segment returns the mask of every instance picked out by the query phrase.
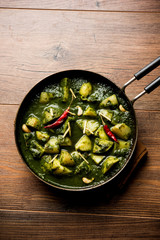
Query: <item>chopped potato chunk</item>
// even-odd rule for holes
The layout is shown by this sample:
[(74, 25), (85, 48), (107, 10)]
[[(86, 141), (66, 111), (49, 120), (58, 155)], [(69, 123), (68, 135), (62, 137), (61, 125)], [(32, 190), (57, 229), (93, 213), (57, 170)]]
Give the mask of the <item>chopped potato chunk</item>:
[(112, 96), (108, 97), (105, 99), (100, 103), (100, 107), (106, 107), (118, 105), (118, 101), (116, 96), (114, 93)]
[(106, 152), (112, 147), (113, 143), (114, 142), (104, 139), (96, 138), (94, 144), (93, 149), (93, 153), (99, 153), (97, 154), (101, 153), (105, 153)]
[(53, 94), (49, 92), (42, 92), (41, 91), (40, 98), (39, 102), (42, 103), (48, 103), (50, 100), (51, 99), (53, 98)]
[(79, 92), (83, 99), (84, 98), (85, 98), (92, 93), (92, 86), (90, 82), (89, 82), (82, 84), (82, 85), (79, 91)]
[(131, 128), (124, 123), (119, 123), (121, 124), (117, 124), (111, 128), (111, 131), (115, 134), (120, 138), (125, 140), (129, 140), (128, 139), (131, 133)]
[(86, 110), (84, 111), (83, 116), (85, 116), (96, 117), (97, 115), (96, 110), (95, 112), (95, 108), (94, 110), (93, 108), (88, 106)]
[(53, 136), (54, 137), (51, 137), (47, 143), (45, 145), (45, 152), (48, 153), (59, 153), (60, 149), (59, 142), (57, 137)]
[(105, 174), (113, 165), (119, 161), (119, 159), (114, 156), (108, 156), (104, 161), (102, 165), (102, 173)]
[(75, 163), (72, 157), (68, 151), (64, 149), (61, 150), (60, 159), (60, 163), (65, 166), (73, 166)]
[(35, 116), (31, 115), (33, 116), (31, 116), (27, 119), (26, 124), (27, 126), (35, 129), (39, 129), (41, 125), (41, 123), (39, 119)]
[(83, 135), (75, 145), (75, 149), (77, 150), (84, 151), (91, 151), (92, 147), (92, 143), (88, 136), (87, 135)]

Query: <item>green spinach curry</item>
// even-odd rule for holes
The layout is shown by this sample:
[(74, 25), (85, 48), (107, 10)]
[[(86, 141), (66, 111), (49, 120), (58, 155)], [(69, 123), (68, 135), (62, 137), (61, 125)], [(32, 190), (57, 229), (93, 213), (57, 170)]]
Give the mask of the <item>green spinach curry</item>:
[(31, 169), (42, 179), (55, 186), (70, 188), (82, 188), (88, 186), (100, 184), (114, 176), (124, 165), (131, 151), (133, 144), (133, 138), (135, 130), (133, 117), (124, 99), (118, 96), (114, 91), (111, 86), (107, 86), (103, 83), (90, 82), (84, 79), (75, 79), (63, 78), (60, 82), (45, 87), (39, 94), (35, 95), (25, 112), (22, 120), (22, 124), (20, 134), (21, 147), (24, 158)]

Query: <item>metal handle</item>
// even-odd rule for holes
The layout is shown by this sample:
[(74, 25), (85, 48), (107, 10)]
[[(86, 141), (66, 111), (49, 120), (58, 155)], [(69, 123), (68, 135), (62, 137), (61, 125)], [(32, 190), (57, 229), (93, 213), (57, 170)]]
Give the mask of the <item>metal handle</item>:
[(143, 77), (153, 70), (160, 65), (160, 56), (153, 61), (147, 65), (142, 69), (135, 74), (134, 75), (137, 80), (141, 79)]
[(152, 92), (152, 91), (160, 85), (160, 76), (158, 77), (144, 88), (144, 90), (148, 93)]
[[(132, 77), (127, 83), (126, 82), (122, 88), (122, 91), (125, 92), (125, 88), (133, 82), (133, 81), (138, 80), (145, 76), (146, 75), (154, 69), (160, 65), (160, 56), (153, 61), (147, 65), (142, 69), (135, 74), (134, 73), (134, 77)], [(144, 88), (144, 91), (143, 91), (134, 98), (131, 102), (133, 105), (134, 103), (134, 102), (146, 93), (150, 93), (151, 92), (160, 85), (160, 76), (157, 78)]]
[(158, 77), (144, 88), (144, 91), (143, 91), (134, 98), (131, 102), (132, 104), (138, 99), (146, 93), (150, 94), (149, 93), (151, 92), (160, 85), (160, 76)]
[(141, 79), (143, 77), (153, 70), (160, 65), (160, 56), (153, 61), (147, 65), (142, 69), (140, 70), (135, 74), (134, 73), (134, 77), (132, 77), (127, 83), (126, 82), (122, 88), (122, 91), (125, 91), (125, 88), (133, 82), (133, 81)]

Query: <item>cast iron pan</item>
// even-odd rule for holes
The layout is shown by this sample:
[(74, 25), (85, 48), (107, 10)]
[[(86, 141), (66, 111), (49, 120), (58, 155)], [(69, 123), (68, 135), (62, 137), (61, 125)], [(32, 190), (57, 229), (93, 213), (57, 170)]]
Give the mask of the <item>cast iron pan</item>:
[[(126, 168), (128, 164), (131, 160), (137, 141), (138, 132), (137, 123), (135, 112), (133, 107), (133, 103), (139, 98), (146, 93), (150, 93), (152, 91), (160, 85), (160, 76), (156, 79), (147, 86), (145, 87), (143, 92), (138, 95), (131, 101), (128, 98), (125, 93), (125, 88), (131, 83), (135, 80), (139, 80), (154, 69), (160, 65), (160, 57), (156, 59), (141, 70), (134, 75), (134, 77), (125, 84), (121, 90), (118, 86), (108, 79), (96, 73), (80, 70), (70, 70), (57, 73), (53, 74), (42, 80), (33, 87), (27, 94), (21, 104), (18, 111), (15, 121), (15, 139), (18, 151), (19, 151), (20, 155), (25, 163), (34, 175), (47, 184), (59, 189), (71, 191), (81, 191), (93, 189), (100, 187), (103, 185), (111, 184)], [(33, 99), (35, 95), (39, 94), (45, 87), (50, 85), (53, 83), (59, 83), (62, 78), (67, 77), (71, 79), (75, 78), (80, 79), (80, 78), (85, 79), (92, 82), (100, 82), (112, 87), (118, 96), (123, 98), (127, 104), (133, 116), (135, 128), (134, 135), (134, 142), (132, 148), (128, 157), (125, 163), (121, 169), (112, 177), (103, 182), (96, 185), (92, 185), (84, 187), (79, 188), (67, 187), (58, 186), (57, 184), (51, 184), (39, 177), (29, 166), (25, 160), (21, 147), (21, 142), (19, 138), (20, 134), (20, 130), (19, 126), (22, 126), (22, 122), (27, 106), (31, 103), (31, 99)]]

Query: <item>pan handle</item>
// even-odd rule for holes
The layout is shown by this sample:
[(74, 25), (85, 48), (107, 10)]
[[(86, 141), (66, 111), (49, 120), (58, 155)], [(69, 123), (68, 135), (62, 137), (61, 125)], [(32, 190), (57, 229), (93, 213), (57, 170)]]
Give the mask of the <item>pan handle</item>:
[(151, 92), (160, 85), (160, 76), (158, 77), (144, 88), (144, 92), (143, 90), (140, 94), (138, 94), (131, 102), (133, 106), (134, 102), (146, 93), (150, 94), (149, 93)]
[(122, 91), (125, 92), (125, 88), (133, 82), (133, 81), (141, 79), (143, 77), (153, 70), (160, 65), (160, 56), (158, 57), (154, 60), (139, 71), (135, 74), (134, 75), (133, 79), (132, 77), (127, 83), (126, 82), (122, 88)]

